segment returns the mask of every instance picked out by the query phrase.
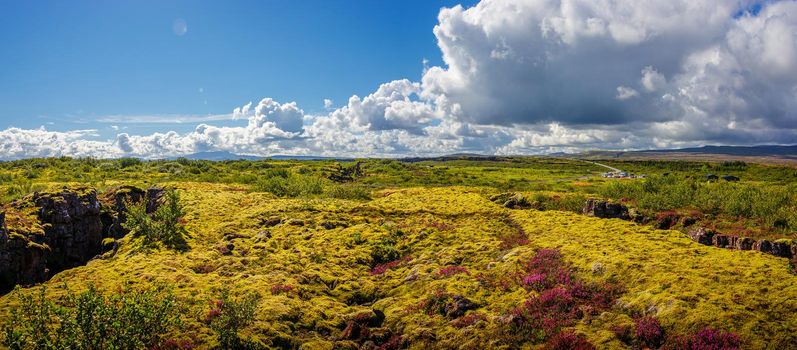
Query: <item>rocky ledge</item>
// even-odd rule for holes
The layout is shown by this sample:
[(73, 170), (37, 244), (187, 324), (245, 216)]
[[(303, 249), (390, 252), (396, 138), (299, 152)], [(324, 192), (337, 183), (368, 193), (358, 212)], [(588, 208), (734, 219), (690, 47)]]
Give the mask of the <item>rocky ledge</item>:
[(146, 191), (130, 186), (126, 186), (109, 192), (105, 203), (99, 199), (95, 190), (87, 188), (71, 189), (47, 193), (35, 193), (11, 203), (9, 209), (22, 216), (16, 219), (12, 228), (6, 226), (6, 212), (0, 212), (0, 293), (9, 292), (16, 284), (27, 285), (41, 282), (58, 272), (84, 264), (105, 250), (103, 240), (107, 238), (121, 238), (126, 232), (122, 226), (125, 220), (126, 204), (130, 202), (136, 203), (146, 199), (148, 204), (148, 210), (154, 210), (162, 193), (162, 189), (151, 189)]
[(768, 254), (786, 258), (793, 258), (797, 257), (797, 244), (786, 240), (772, 241), (764, 239), (756, 240), (751, 238), (722, 234), (703, 227), (692, 227), (687, 234), (693, 240), (701, 244), (723, 248), (741, 250), (753, 250)]
[(582, 214), (600, 218), (615, 218), (625, 220), (630, 220), (631, 218), (628, 208), (624, 205), (619, 203), (614, 203), (603, 200), (593, 199), (588, 199), (585, 204), (582, 210)]

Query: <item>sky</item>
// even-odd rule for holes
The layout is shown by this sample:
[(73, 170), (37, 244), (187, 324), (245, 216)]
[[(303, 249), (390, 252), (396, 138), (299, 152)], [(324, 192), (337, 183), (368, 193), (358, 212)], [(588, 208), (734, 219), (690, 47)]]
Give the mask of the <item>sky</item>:
[(515, 154), (668, 148), (709, 145), (797, 144), (797, 1), (691, 0), (620, 0), (346, 1), (0, 1), (0, 159), (55, 156), (164, 158), (214, 150), (253, 155), (298, 155), (374, 157), (428, 156), (452, 153)]

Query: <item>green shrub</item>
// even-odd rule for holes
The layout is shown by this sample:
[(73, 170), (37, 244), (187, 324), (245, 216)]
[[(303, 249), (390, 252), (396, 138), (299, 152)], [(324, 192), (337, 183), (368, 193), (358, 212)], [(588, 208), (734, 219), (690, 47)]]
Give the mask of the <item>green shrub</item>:
[(10, 185), (6, 188), (5, 200), (12, 200), (27, 195), (36, 191), (40, 191), (46, 188), (46, 185), (38, 183), (34, 183), (28, 180), (23, 180), (17, 181), (14, 184)]
[(1, 175), (0, 173), (0, 184), (13, 182), (13, 180), (14, 180), (12, 175), (6, 173), (2, 173)]
[(673, 176), (663, 177), (653, 176), (644, 181), (611, 181), (598, 190), (605, 197), (616, 199), (633, 199), (639, 208), (651, 212), (657, 212), (685, 208), (697, 209), (708, 214), (721, 214), (759, 220), (772, 227), (777, 220), (783, 227), (797, 227), (797, 222), (792, 221), (790, 213), (794, 211), (797, 203), (792, 195), (794, 189), (789, 186), (769, 185), (762, 185), (750, 183), (709, 182), (698, 179), (678, 178)]
[(130, 167), (142, 164), (141, 160), (137, 158), (121, 158), (117, 161), (119, 162), (119, 167), (124, 169)]
[(127, 290), (119, 294), (104, 296), (92, 287), (77, 295), (68, 290), (65, 296), (58, 302), (45, 299), (45, 289), (43, 285), (36, 296), (24, 293), (18, 288), (19, 305), (11, 310), (11, 321), (3, 326), (3, 345), (11, 350), (34, 349), (48, 350), (65, 349), (81, 350), (108, 349), (131, 349), (156, 348), (165, 342), (165, 334), (180, 325), (174, 297), (169, 293)]
[(317, 195), (323, 193), (323, 183), (321, 179), (315, 177), (300, 175), (291, 175), (287, 177), (277, 176), (270, 177), (257, 182), (254, 187), (254, 190), (260, 192), (268, 192), (278, 197), (295, 197)]
[(283, 168), (269, 168), (262, 172), (262, 177), (265, 178), (272, 178), (277, 177), (286, 178), (290, 177), (290, 173), (287, 169)]
[(371, 251), (372, 265), (376, 265), (385, 263), (396, 260), (401, 257), (401, 254), (397, 248), (395, 240), (391, 238), (383, 237), (381, 240), (373, 242), (371, 245)]
[(586, 196), (579, 194), (570, 194), (557, 197), (551, 198), (545, 203), (546, 209), (550, 210), (571, 211), (569, 212), (581, 213), (583, 207), (586, 200)]
[(124, 227), (129, 230), (133, 237), (141, 237), (144, 248), (152, 248), (159, 243), (171, 249), (184, 250), (188, 248), (186, 240), (187, 232), (182, 222), (182, 218), (185, 214), (183, 206), (180, 202), (178, 193), (174, 189), (170, 189), (165, 191), (164, 195), (157, 209), (151, 214), (147, 213), (147, 203), (143, 200), (139, 203), (129, 203), (128, 207), (127, 220), (124, 224)]
[(338, 185), (334, 185), (329, 187), (324, 191), (327, 197), (340, 199), (359, 200), (367, 200), (371, 199), (370, 192), (364, 188), (357, 186)]
[(205, 319), (210, 323), (210, 328), (216, 333), (220, 348), (225, 349), (245, 349), (256, 348), (255, 344), (245, 340), (241, 339), (239, 332), (253, 323), (256, 309), (259, 301), (259, 296), (251, 294), (237, 300), (230, 297), (228, 290), (224, 289), (219, 299), (210, 301), (211, 307)]

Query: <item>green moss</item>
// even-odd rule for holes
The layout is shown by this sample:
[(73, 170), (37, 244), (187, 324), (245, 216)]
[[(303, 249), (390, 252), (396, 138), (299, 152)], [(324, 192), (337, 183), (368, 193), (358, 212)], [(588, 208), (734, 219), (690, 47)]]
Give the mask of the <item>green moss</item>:
[(49, 251), (52, 249), (46, 244), (40, 244), (32, 241), (28, 241), (27, 244), (27, 248), (29, 249), (33, 249), (45, 251)]
[(112, 237), (107, 237), (102, 240), (102, 246), (105, 247), (111, 246), (115, 243), (115, 239)]

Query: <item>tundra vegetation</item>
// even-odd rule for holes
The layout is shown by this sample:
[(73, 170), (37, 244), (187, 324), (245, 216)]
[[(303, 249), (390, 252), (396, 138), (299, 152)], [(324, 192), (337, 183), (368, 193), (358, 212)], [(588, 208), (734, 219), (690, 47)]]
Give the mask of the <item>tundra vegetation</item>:
[[(797, 275), (790, 259), (752, 250), (722, 249), (694, 242), (685, 232), (697, 225), (724, 233), (791, 244), (797, 239), (797, 168), (737, 162), (632, 161), (603, 163), (648, 177), (644, 179), (606, 179), (599, 176), (605, 169), (593, 163), (567, 159), (527, 157), (452, 158), (447, 159), (320, 161), (275, 160), (214, 162), (183, 159), (154, 161), (53, 158), (0, 162), (0, 186), (6, 223), (0, 235), (0, 266), (11, 241), (29, 242), (25, 249), (57, 251), (61, 248), (39, 238), (52, 230), (35, 201), (52, 193), (79, 192), (84, 204), (99, 197), (105, 213), (116, 207), (108, 222), (122, 222), (120, 233), (104, 238), (114, 245), (82, 266), (65, 269), (38, 285), (24, 284), (0, 297), (1, 347), (16, 349), (188, 349), (192, 348), (305, 349), (591, 349), (595, 348), (660, 349), (797, 349)], [(624, 204), (629, 221), (581, 215), (586, 200), (592, 198)], [(119, 192), (119, 188), (165, 188), (154, 207)], [(741, 181), (706, 180), (706, 174), (737, 176)]]

